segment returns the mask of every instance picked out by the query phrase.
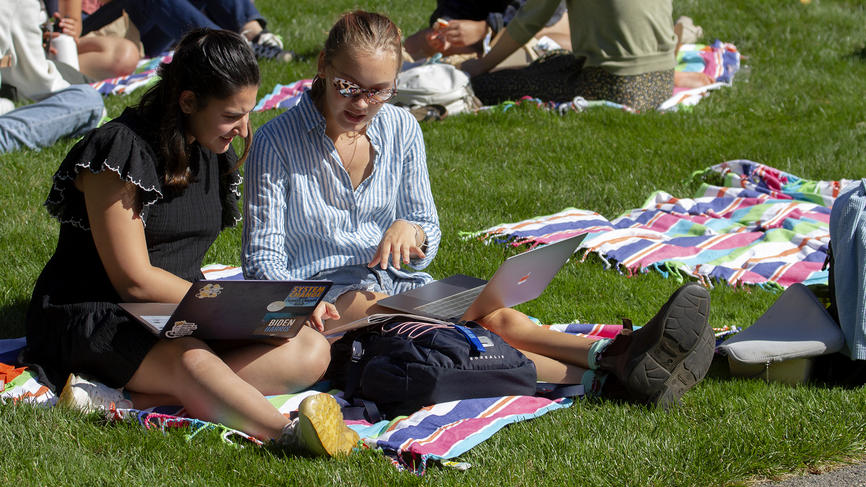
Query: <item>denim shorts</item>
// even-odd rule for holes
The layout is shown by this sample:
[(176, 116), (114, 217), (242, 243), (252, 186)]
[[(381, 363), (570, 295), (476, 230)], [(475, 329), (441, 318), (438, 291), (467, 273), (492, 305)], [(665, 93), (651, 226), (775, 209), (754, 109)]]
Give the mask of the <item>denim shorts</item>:
[(333, 285), (322, 300), (334, 303), (339, 296), (350, 291), (363, 290), (381, 293), (389, 295), (396, 294), (415, 288), (433, 281), (432, 277), (428, 274), (423, 272), (406, 272), (390, 266), (384, 270), (379, 267), (370, 268), (363, 264), (359, 264), (321, 271), (310, 278), (314, 280), (328, 280), (333, 281)]

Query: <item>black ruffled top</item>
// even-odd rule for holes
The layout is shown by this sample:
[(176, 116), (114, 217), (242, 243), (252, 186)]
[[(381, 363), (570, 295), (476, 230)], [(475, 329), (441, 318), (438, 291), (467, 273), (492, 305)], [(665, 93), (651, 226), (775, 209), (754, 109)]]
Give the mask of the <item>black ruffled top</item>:
[[(231, 147), (225, 154), (217, 155), (197, 144), (193, 144), (190, 162), (191, 184), (181, 191), (163, 186), (163, 165), (153, 148), (151, 128), (134, 109), (126, 109), (121, 116), (92, 132), (73, 147), (55, 174), (45, 205), (49, 212), (61, 222), (60, 236), (55, 254), (46, 268), (57, 282), (80, 282), (82, 273), (90, 275), (102, 268), (91, 237), (83, 195), (74, 185), (75, 178), (83, 169), (98, 173), (109, 169), (138, 188), (139, 214), (143, 221), (151, 263), (188, 280), (200, 279), (202, 259), (221, 230), (240, 221), (240, 213), (238, 208), (240, 177), (232, 168), (238, 159)], [(114, 294), (99, 292), (93, 298), (100, 299), (115, 298)], [(87, 295), (74, 299), (90, 299)]]
[[(37, 280), (27, 317), (29, 357), (34, 361), (53, 366), (58, 374), (65, 373), (69, 361), (88, 347), (92, 350), (96, 346), (93, 340), (103, 329), (119, 330), (129, 325), (122, 323), (129, 319), (116, 304), (121, 300), (110, 282), (98, 254), (91, 234), (83, 195), (73, 184), (80, 171), (112, 171), (138, 188), (138, 213), (142, 219), (151, 264), (191, 281), (203, 278), (200, 268), (205, 254), (223, 228), (234, 225), (241, 219), (238, 207), (240, 175), (232, 169), (238, 158), (231, 147), (225, 154), (216, 154), (196, 144), (192, 146), (190, 161), (191, 183), (181, 191), (163, 185), (163, 165), (154, 149), (152, 128), (135, 109), (126, 109), (120, 117), (91, 132), (74, 146), (55, 173), (52, 186), (45, 204), (50, 214), (60, 221), (60, 234), (55, 252)], [(117, 339), (106, 336), (98, 347), (118, 346)]]

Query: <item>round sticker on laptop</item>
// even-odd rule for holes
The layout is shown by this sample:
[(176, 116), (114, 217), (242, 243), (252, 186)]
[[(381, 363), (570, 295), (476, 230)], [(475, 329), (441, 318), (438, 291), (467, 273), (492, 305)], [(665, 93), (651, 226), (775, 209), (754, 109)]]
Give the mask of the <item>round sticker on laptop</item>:
[(267, 305), (266, 309), (270, 312), (277, 312), (281, 310), (285, 307), (285, 302), (283, 301), (274, 301)]

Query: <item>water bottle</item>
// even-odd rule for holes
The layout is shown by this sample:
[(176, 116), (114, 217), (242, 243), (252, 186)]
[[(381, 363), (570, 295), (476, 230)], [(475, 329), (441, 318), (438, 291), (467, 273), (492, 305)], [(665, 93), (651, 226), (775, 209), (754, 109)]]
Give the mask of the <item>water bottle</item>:
[(52, 54), (51, 58), (73, 67), (74, 69), (79, 70), (77, 46), (73, 38), (69, 35), (60, 33), (58, 36), (51, 38), (51, 47), (56, 50), (56, 54)]

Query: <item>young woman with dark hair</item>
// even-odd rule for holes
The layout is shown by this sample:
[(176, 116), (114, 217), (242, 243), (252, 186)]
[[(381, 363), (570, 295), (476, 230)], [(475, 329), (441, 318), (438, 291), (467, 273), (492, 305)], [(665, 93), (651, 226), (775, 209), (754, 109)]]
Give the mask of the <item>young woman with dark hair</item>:
[[(163, 404), (182, 404), (190, 416), (223, 423), (258, 437), (320, 453), (348, 452), (357, 436), (345, 430), (337, 404), (330, 395), (313, 396), (301, 404), (300, 421), (291, 422), (267, 401), (264, 395), (292, 392), (307, 388), (321, 377), (329, 362), (328, 344), (321, 335), (306, 327), (292, 340), (247, 341), (239, 343), (205, 342), (196, 338), (158, 339), (119, 308), (117, 302), (179, 302), (194, 280), (202, 279), (201, 260), (221, 229), (238, 222), (239, 172), (252, 138), (248, 115), (255, 104), (260, 77), (253, 52), (238, 34), (201, 28), (186, 35), (178, 45), (171, 63), (160, 66), (161, 79), (144, 97), (138, 107), (125, 110), (121, 116), (89, 134), (72, 149), (56, 173), (45, 206), (60, 222), (60, 237), (54, 254), (37, 281), (28, 313), (26, 362), (40, 365), (53, 385), (66, 382), (58, 402), (87, 410), (115, 406), (143, 408)], [(235, 137), (245, 138), (246, 148), (239, 161), (231, 145)], [(126, 396), (113, 388), (124, 387)]]

